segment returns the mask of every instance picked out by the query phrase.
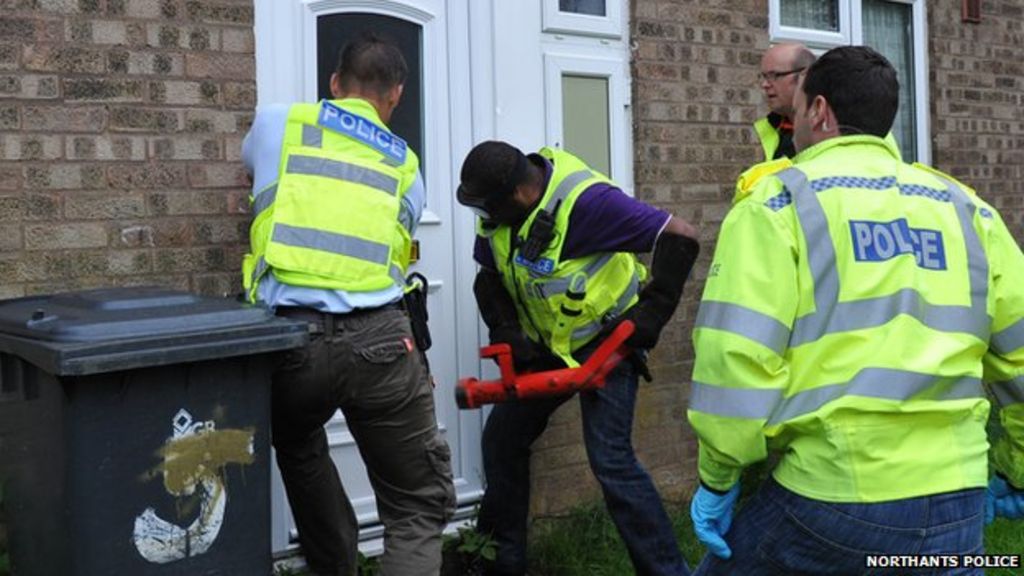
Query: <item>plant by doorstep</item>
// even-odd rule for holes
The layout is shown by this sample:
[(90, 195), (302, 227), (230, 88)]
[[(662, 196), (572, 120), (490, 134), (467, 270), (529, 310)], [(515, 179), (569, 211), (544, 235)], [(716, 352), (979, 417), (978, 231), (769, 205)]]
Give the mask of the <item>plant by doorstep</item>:
[(491, 536), (477, 532), (475, 520), (458, 528), (455, 535), (444, 535), (442, 576), (475, 576), (482, 574), (484, 562), (493, 561), (497, 554), (497, 544)]

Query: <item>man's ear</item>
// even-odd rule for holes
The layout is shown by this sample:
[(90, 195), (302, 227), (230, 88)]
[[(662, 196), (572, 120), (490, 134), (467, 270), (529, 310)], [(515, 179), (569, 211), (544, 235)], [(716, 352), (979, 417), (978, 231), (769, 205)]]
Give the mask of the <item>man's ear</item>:
[(336, 72), (331, 75), (329, 84), (331, 93), (333, 98), (336, 99), (340, 98), (343, 93), (341, 85), (340, 78), (339, 74)]
[(404, 84), (399, 84), (390, 88), (388, 95), (389, 105), (393, 108), (397, 106), (401, 98), (404, 91)]
[(812, 127), (816, 129), (820, 126), (823, 126), (828, 121), (831, 111), (830, 107), (827, 101), (823, 96), (819, 94), (814, 99), (811, 104), (810, 109), (812, 113), (811, 116), (813, 118)]

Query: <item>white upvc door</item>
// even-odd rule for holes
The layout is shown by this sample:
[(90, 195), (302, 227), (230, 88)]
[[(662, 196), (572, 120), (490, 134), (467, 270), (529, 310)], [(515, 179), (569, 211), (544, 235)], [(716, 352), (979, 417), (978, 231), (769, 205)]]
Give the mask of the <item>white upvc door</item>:
[[(473, 234), (471, 217), (453, 201), (461, 160), (472, 145), (473, 134), (471, 118), (469, 0), (256, 0), (256, 45), (258, 104), (318, 100), (325, 66), (333, 67), (339, 34), (382, 25), (406, 53), (419, 55), (410, 65), (411, 76), (396, 117), (404, 110), (405, 135), (393, 122), (391, 126), (405, 138), (422, 159), (427, 191), (427, 206), (417, 234), (422, 259), (412, 267), (426, 276), (429, 282), (429, 313), (434, 345), (428, 355), (437, 384), (435, 398), (439, 426), (452, 449), (457, 492), (464, 517), (481, 495), (482, 477), (480, 438), (483, 417), (480, 411), (460, 412), (454, 403), (454, 386), (459, 376), (479, 374), (479, 322), (471, 287), (475, 270), (471, 257)], [(372, 554), (380, 549), (380, 530), (373, 494), (354, 441), (340, 413), (327, 425), (331, 452), (361, 524), (362, 551)], [(272, 537), (275, 553), (294, 547), (296, 532), (275, 465), (272, 490)]]

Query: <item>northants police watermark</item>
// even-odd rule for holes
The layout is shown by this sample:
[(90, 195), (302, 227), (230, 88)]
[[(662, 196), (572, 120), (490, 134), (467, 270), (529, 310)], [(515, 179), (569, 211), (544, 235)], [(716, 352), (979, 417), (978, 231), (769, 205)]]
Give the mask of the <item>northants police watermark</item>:
[(976, 554), (960, 555), (934, 554), (899, 555), (887, 554), (870, 554), (865, 556), (865, 567), (870, 568), (1021, 568), (1021, 555)]

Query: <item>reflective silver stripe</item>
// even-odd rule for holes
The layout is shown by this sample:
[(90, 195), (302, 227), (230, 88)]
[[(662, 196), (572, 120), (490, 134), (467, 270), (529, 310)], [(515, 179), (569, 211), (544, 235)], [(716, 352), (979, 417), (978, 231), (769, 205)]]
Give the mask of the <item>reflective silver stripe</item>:
[(253, 201), (252, 206), (253, 217), (256, 217), (270, 206), (276, 199), (277, 184), (276, 181), (273, 185), (257, 193)]
[(268, 269), (268, 265), (264, 257), (260, 256), (257, 260), (256, 266), (255, 266), (251, 276), (251, 281), (254, 286), (262, 276)]
[[(989, 271), (988, 260), (973, 224), (976, 207), (959, 187), (951, 182), (943, 180), (949, 190), (952, 202), (957, 211), (966, 245), (971, 291), (971, 308), (977, 313), (987, 319), (986, 303), (987, 303)], [(983, 338), (987, 341), (989, 334), (988, 329)]]
[(595, 176), (591, 170), (585, 169), (571, 173), (562, 180), (544, 206), (545, 210), (549, 208), (552, 210), (557, 206), (560, 201), (564, 201), (572, 190), (581, 183), (586, 180)]
[(691, 387), (689, 409), (704, 413), (726, 417), (754, 419), (767, 419), (782, 397), (782, 391), (766, 389), (741, 389), (721, 387), (693, 381)]
[(321, 148), (322, 144), (323, 132), (321, 128), (303, 124), (302, 129), (302, 146)]
[(392, 263), (389, 268), (389, 274), (392, 279), (398, 286), (403, 287), (406, 285), (406, 280), (402, 270), (396, 265)]
[(810, 331), (813, 337), (808, 340), (815, 340), (828, 332), (828, 324), (833, 315), (830, 308), (838, 301), (839, 289), (839, 279), (836, 267), (837, 258), (828, 228), (827, 218), (821, 204), (802, 171), (795, 168), (789, 168), (776, 174), (793, 196), (797, 215), (808, 246), (808, 260), (814, 287), (815, 313), (796, 320), (789, 346), (796, 346), (804, 341), (799, 337), (806, 331)]
[(934, 330), (969, 333), (983, 340), (989, 337), (989, 320), (986, 309), (988, 266), (987, 259), (972, 225), (974, 207), (965, 194), (953, 185), (947, 182), (952, 201), (956, 207), (966, 244), (971, 288), (971, 307), (929, 305), (920, 294), (909, 288), (891, 295), (848, 302), (838, 302), (839, 285), (834, 246), (829, 233), (827, 219), (815, 192), (830, 189), (807, 181), (805, 175), (794, 167), (776, 174), (794, 196), (796, 211), (808, 245), (808, 260), (814, 283), (815, 312), (795, 320), (788, 346), (793, 347), (815, 341), (828, 334), (881, 326), (902, 314), (914, 317)]
[[(633, 297), (639, 292), (639, 280), (635, 274), (631, 279), (629, 284), (624, 292), (617, 301), (615, 307), (605, 315), (608, 317), (616, 317), (620, 315), (625, 311)], [(596, 320), (574, 330), (571, 337), (574, 340), (582, 339), (590, 336), (600, 331), (603, 327), (603, 318)]]
[(323, 158), (301, 155), (293, 155), (288, 158), (287, 172), (291, 174), (298, 174), (319, 176), (364, 185), (381, 191), (391, 195), (396, 195), (399, 182), (394, 178), (367, 168), (344, 162)]
[(1000, 354), (1008, 354), (1024, 346), (1024, 318), (997, 333), (993, 334), (990, 343), (993, 350)]
[(984, 390), (980, 379), (973, 377), (948, 377), (884, 368), (868, 368), (860, 371), (852, 380), (845, 383), (828, 385), (801, 392), (782, 401), (770, 417), (768, 425), (778, 424), (817, 411), (828, 403), (846, 396), (856, 396), (904, 401), (910, 399), (933, 400), (952, 400), (984, 397)]
[(992, 383), (990, 385), (991, 390), (997, 401), (1000, 406), (1004, 407), (1015, 404), (1024, 403), (1024, 376), (1019, 376), (1015, 378), (1007, 381)]
[(402, 201), (399, 211), (399, 217), (398, 215), (399, 222), (406, 230), (411, 231), (413, 227), (413, 214), (408, 204)]
[[(564, 294), (569, 290), (572, 279), (575, 275), (572, 277), (558, 277), (545, 282), (534, 282), (532, 290), (534, 294), (541, 298), (548, 298)], [(594, 277), (611, 259), (617, 253), (605, 253), (585, 266), (581, 271), (588, 278)]]
[(926, 302), (916, 290), (904, 289), (890, 295), (848, 302), (836, 303), (827, 310), (828, 314), (817, 313), (797, 319), (789, 345), (793, 347), (814, 341), (827, 334), (865, 329), (884, 325), (901, 314), (913, 317), (931, 329), (947, 332), (961, 332), (971, 334), (981, 339), (986, 339), (989, 329), (988, 315), (978, 313), (971, 308), (963, 306), (932, 305)]
[(387, 265), (389, 261), (390, 246), (351, 236), (308, 228), (295, 227), (279, 223), (275, 225), (272, 240), (277, 243), (292, 246), (313, 249), (350, 257), (381, 265)]
[(761, 344), (782, 357), (785, 351), (790, 337), (790, 329), (775, 318), (749, 308), (734, 304), (707, 300), (701, 302), (696, 320), (695, 327), (711, 328), (736, 334)]
[(396, 159), (386, 154), (380, 161), (382, 163), (389, 166), (395, 167), (399, 167), (403, 165), (403, 162)]

